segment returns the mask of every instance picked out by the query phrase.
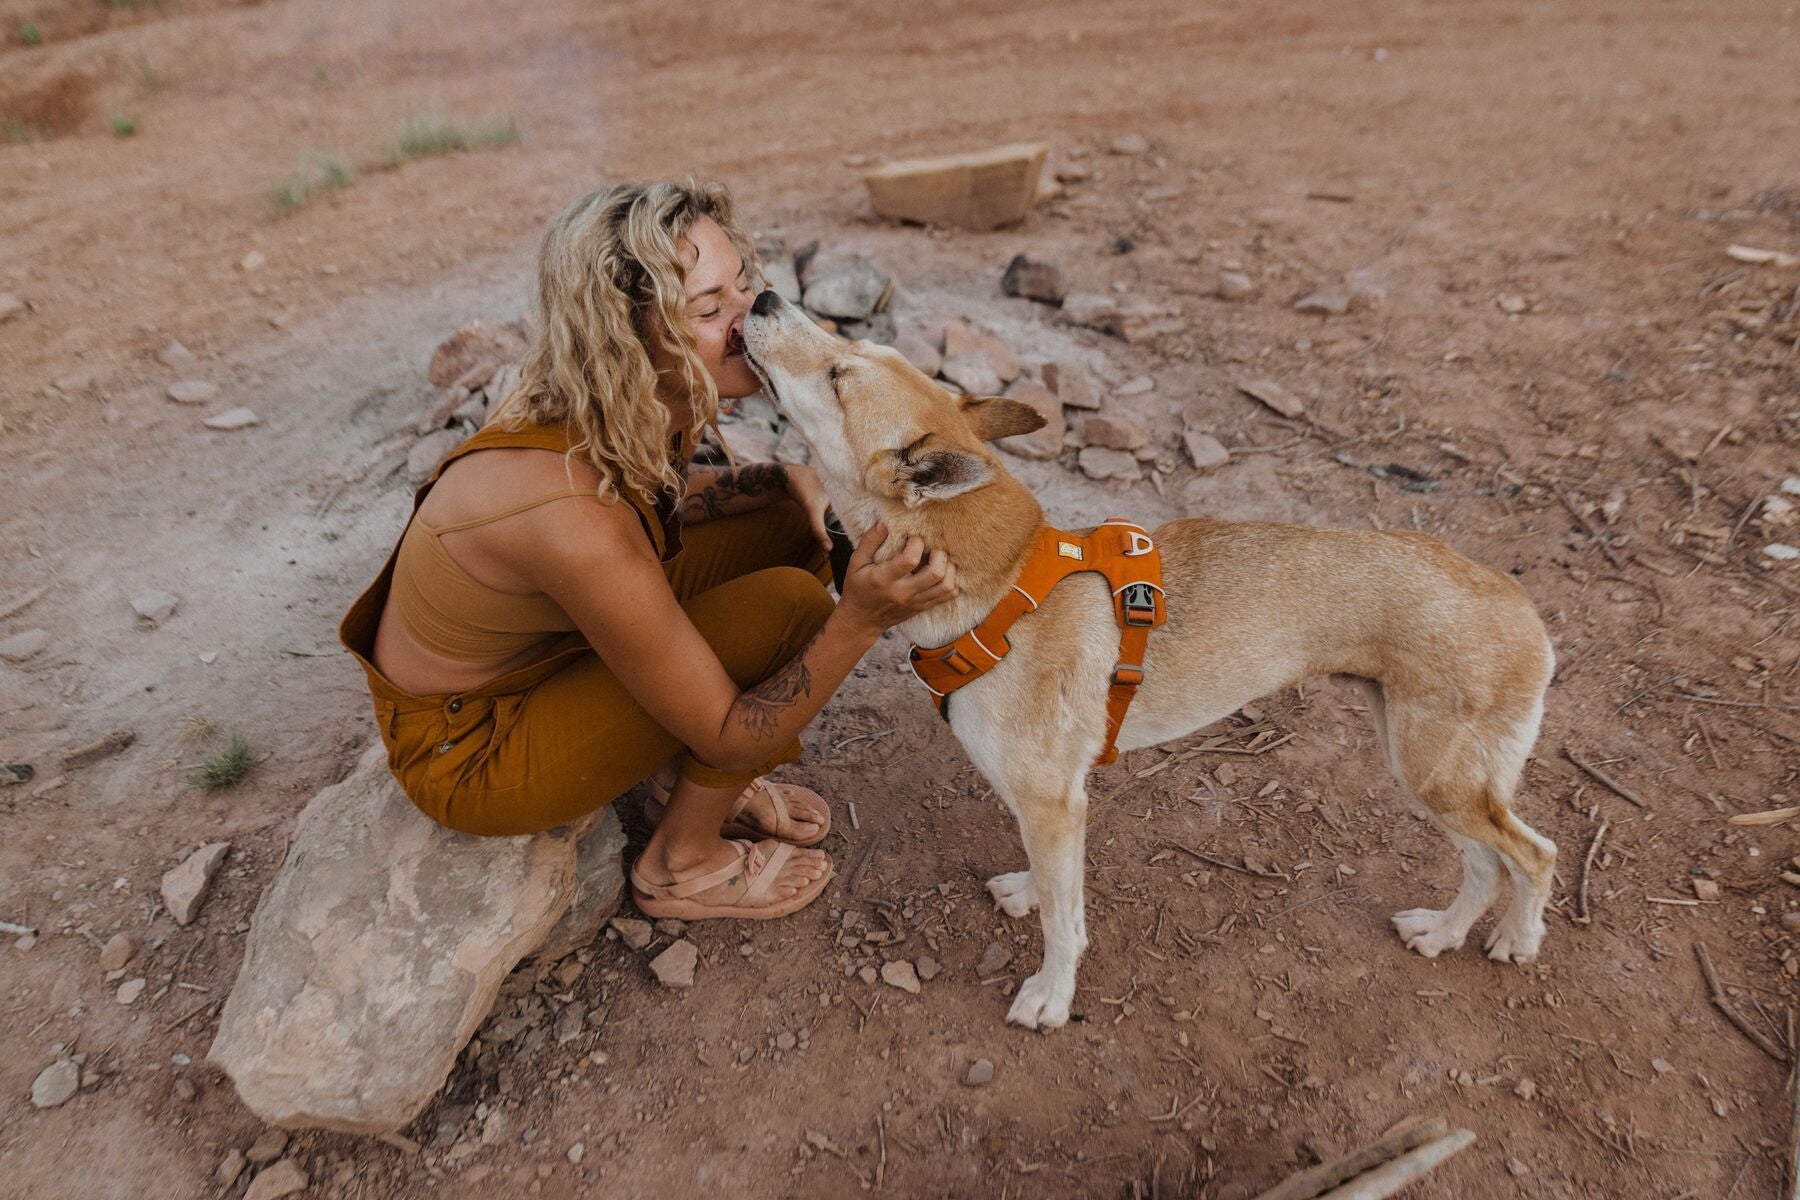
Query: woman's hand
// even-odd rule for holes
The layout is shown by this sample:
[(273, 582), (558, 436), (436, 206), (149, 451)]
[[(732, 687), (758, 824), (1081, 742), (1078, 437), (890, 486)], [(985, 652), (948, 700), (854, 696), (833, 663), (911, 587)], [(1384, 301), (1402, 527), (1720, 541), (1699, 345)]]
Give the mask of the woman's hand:
[(913, 535), (900, 550), (884, 562), (876, 563), (874, 557), (889, 536), (885, 523), (878, 523), (861, 539), (848, 563), (839, 613), (875, 636), (891, 627), (957, 596), (955, 567), (942, 549), (927, 553), (922, 539)]
[(812, 529), (821, 546), (829, 553), (831, 546), (831, 538), (826, 526), (825, 515), (831, 503), (816, 471), (808, 466), (795, 464), (785, 466), (788, 495), (805, 510)]

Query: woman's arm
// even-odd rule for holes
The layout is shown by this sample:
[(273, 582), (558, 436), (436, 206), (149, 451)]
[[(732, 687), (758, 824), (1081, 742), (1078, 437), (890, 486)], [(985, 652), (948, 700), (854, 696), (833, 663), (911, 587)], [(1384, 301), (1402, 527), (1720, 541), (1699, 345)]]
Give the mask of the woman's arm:
[(680, 515), (683, 522), (691, 524), (760, 509), (789, 495), (788, 467), (775, 463), (748, 463), (735, 466), (706, 466), (689, 464), (686, 473), (687, 488)]
[(800, 654), (759, 685), (740, 691), (677, 601), (635, 519), (595, 500), (550, 504), (522, 515), (520, 536), (509, 543), (508, 556), (573, 619), (599, 655), (644, 709), (707, 764), (727, 771), (748, 770), (765, 761), (809, 724), (883, 630), (956, 595), (955, 572), (941, 550), (926, 556), (918, 538), (880, 565), (872, 559), (887, 534), (881, 526), (864, 539), (851, 563), (843, 600)]

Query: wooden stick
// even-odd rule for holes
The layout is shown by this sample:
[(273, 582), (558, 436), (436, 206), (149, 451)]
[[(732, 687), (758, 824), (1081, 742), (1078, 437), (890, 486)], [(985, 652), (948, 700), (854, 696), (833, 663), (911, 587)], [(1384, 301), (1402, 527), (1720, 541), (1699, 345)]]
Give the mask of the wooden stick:
[(1636, 794), (1619, 783), (1597, 767), (1587, 762), (1578, 756), (1566, 746), (1563, 752), (1567, 759), (1584, 773), (1609, 790), (1641, 809), (1648, 809), (1648, 805)]
[(1587, 925), (1591, 923), (1591, 914), (1589, 908), (1589, 878), (1591, 869), (1602, 841), (1609, 829), (1609, 825), (1603, 821), (1591, 842), (1581, 869), (1577, 897), (1577, 914), (1574, 919), (1578, 924)]
[(1414, 1150), (1322, 1196), (1318, 1200), (1382, 1200), (1395, 1194), (1422, 1178), (1446, 1160), (1471, 1145), (1476, 1137), (1473, 1131), (1460, 1129)]
[(1587, 535), (1601, 550), (1609, 562), (1617, 569), (1623, 569), (1624, 565), (1609, 545), (1572, 501), (1558, 482), (1551, 481), (1551, 486), (1558, 498), (1575, 518), (1582, 529)]
[(1447, 1122), (1441, 1118), (1432, 1118), (1403, 1124), (1374, 1141), (1340, 1158), (1292, 1175), (1274, 1187), (1258, 1195), (1254, 1200), (1314, 1200), (1339, 1185), (1414, 1149), (1443, 1137), (1449, 1133)]
[(869, 844), (852, 873), (846, 885), (846, 891), (853, 892), (868, 868), (879, 845), (881, 835), (878, 831), (871, 839)]
[(1701, 696), (1677, 691), (1670, 691), (1663, 694), (1694, 702), (1749, 709), (1763, 709), (1792, 712), (1800, 712), (1800, 705), (1795, 705), (1776, 703), (1733, 701), (1728, 699)]
[(1712, 1003), (1741, 1033), (1762, 1051), (1781, 1062), (1789, 1062), (1789, 1056), (1758, 1030), (1731, 1005), (1704, 944), (1696, 942), (1693, 946), (1701, 970), (1708, 986)]

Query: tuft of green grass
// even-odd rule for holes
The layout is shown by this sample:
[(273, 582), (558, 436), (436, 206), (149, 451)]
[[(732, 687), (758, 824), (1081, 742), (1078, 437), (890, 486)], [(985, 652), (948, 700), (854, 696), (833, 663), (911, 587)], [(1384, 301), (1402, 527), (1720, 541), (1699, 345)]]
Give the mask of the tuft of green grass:
[(22, 22), (18, 28), (18, 34), (23, 44), (27, 46), (39, 46), (42, 42), (41, 30), (32, 22)]
[(509, 117), (471, 129), (454, 119), (438, 115), (420, 115), (409, 119), (386, 154), (386, 166), (393, 167), (411, 159), (483, 148), (497, 148), (517, 143), (520, 137), (516, 119)]
[(24, 123), (16, 119), (9, 118), (0, 122), (0, 132), (8, 143), (20, 144), (32, 141), (34, 136), (31, 128)]
[(121, 138), (133, 136), (138, 130), (138, 125), (135, 118), (121, 114), (112, 114), (109, 119), (111, 129), (114, 135)]
[(207, 760), (191, 779), (193, 785), (209, 790), (219, 790), (231, 787), (243, 779), (252, 766), (254, 754), (252, 746), (244, 735), (235, 730), (230, 733), (227, 747)]
[(278, 213), (285, 215), (319, 195), (349, 187), (355, 180), (355, 169), (338, 158), (330, 156), (318, 156), (273, 189), (272, 197)]

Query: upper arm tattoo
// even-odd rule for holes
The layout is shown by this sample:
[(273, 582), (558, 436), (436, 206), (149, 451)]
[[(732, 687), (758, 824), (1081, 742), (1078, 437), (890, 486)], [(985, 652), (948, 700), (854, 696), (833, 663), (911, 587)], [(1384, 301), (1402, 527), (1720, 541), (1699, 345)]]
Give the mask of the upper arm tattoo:
[[(695, 468), (690, 473), (690, 486), (683, 500), (681, 514), (683, 521), (695, 523), (757, 508), (767, 503), (769, 497), (785, 494), (788, 484), (786, 468), (778, 463), (748, 463), (737, 467)], [(710, 475), (694, 480), (701, 471), (709, 471)]]

